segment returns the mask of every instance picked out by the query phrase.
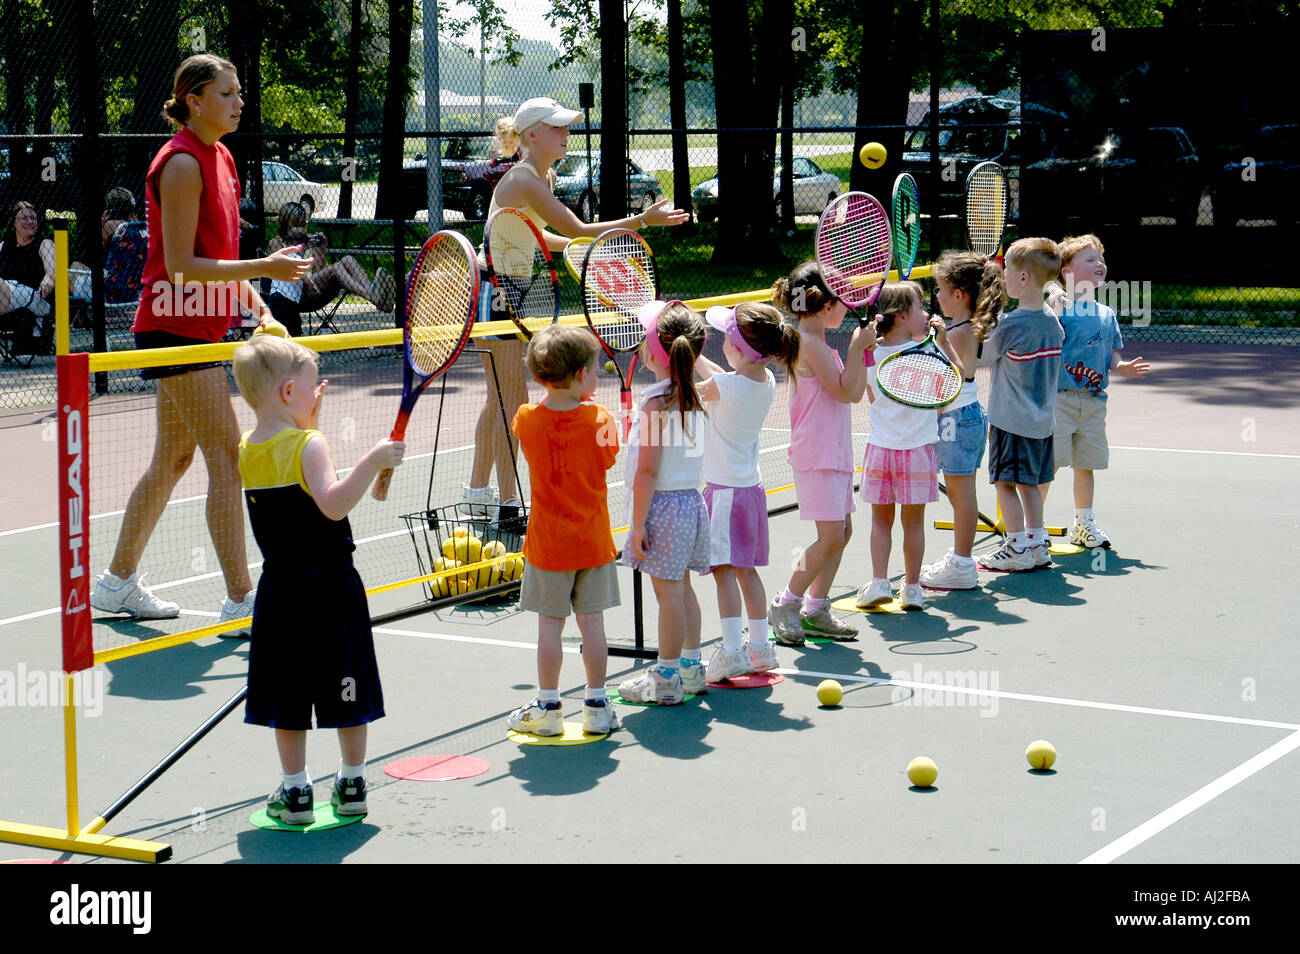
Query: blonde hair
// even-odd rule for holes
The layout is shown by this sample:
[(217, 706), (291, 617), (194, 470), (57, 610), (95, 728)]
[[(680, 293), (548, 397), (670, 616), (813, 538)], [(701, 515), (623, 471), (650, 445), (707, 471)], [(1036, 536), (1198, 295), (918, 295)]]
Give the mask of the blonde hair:
[(1004, 260), (1010, 268), (1027, 270), (1039, 284), (1044, 284), (1059, 274), (1061, 266), (1061, 257), (1054, 242), (1050, 239), (1037, 237), (1019, 239), (1007, 249)]
[(1084, 234), (1086, 235), (1068, 237), (1056, 246), (1061, 260), (1061, 266), (1064, 267), (1070, 263), (1074, 257), (1089, 248), (1093, 248), (1104, 257), (1104, 248), (1099, 238), (1093, 234)]
[(237, 72), (235, 65), (226, 59), (205, 53), (189, 57), (180, 66), (174, 75), (173, 94), (163, 105), (163, 118), (178, 126), (186, 124), (190, 117), (186, 97), (190, 94), (198, 94), (223, 71)]
[(513, 117), (503, 117), (497, 120), (494, 129), (494, 143), (499, 156), (513, 156), (519, 148), (522, 136), (528, 129), (516, 130)]
[(542, 383), (565, 388), (582, 368), (589, 366), (598, 349), (594, 336), (586, 329), (562, 325), (550, 325), (536, 332), (528, 343), (524, 358), (525, 365), (532, 376)]
[(264, 333), (256, 333), (236, 350), (232, 362), (234, 378), (242, 396), (254, 410), (261, 410), (271, 399), (282, 382), (297, 375), (307, 365), (318, 366), (318, 357), (315, 352), (290, 339)]
[(1005, 283), (1002, 269), (993, 259), (986, 259), (974, 251), (944, 251), (932, 268), (932, 277), (950, 287), (966, 294), (971, 306), (971, 323), (978, 341), (984, 341), (996, 325), (1000, 314), (1006, 305)]
[(911, 309), (912, 305), (921, 303), (924, 299), (923, 290), (916, 281), (897, 281), (884, 284), (873, 307), (879, 316), (876, 323), (876, 333), (883, 334), (892, 329), (895, 319)]

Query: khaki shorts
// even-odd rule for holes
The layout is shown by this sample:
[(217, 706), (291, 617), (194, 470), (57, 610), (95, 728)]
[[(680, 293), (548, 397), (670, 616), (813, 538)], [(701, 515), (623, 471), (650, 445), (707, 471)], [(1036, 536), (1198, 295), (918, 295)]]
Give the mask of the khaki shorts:
[(1055, 416), (1054, 451), (1056, 467), (1070, 467), (1089, 470), (1099, 470), (1108, 468), (1109, 452), (1105, 429), (1107, 402), (1085, 391), (1077, 390), (1062, 390), (1057, 393)]
[(562, 619), (572, 612), (579, 615), (598, 613), (620, 604), (616, 563), (611, 561), (603, 566), (566, 571), (550, 571), (526, 565), (521, 585), (519, 606), (522, 610)]

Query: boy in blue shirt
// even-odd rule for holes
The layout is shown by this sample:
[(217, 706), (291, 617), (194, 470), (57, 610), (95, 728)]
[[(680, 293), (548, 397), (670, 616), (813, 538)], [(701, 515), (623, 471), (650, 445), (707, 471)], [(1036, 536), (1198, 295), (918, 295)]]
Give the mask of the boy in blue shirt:
[[(1111, 370), (1124, 377), (1143, 377), (1151, 367), (1139, 357), (1126, 361), (1119, 360), (1123, 344), (1115, 310), (1096, 300), (1097, 287), (1105, 281), (1107, 272), (1102, 244), (1094, 234), (1066, 238), (1058, 247), (1062, 262), (1061, 277), (1066, 289), (1050, 288), (1049, 304), (1059, 317), (1065, 334), (1056, 403), (1054, 442), (1055, 466), (1074, 468), (1075, 517), (1070, 532), (1070, 541), (1086, 548), (1110, 547), (1110, 540), (1097, 524), (1093, 509), (1095, 480), (1094, 471), (1108, 468), (1108, 446), (1105, 429), (1108, 375)], [(1041, 486), (1044, 502), (1051, 483)]]

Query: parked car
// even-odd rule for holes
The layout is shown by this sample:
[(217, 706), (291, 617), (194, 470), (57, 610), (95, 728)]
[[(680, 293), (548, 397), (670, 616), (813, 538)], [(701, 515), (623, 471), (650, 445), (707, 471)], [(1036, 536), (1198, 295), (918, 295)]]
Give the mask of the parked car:
[[(600, 152), (575, 151), (569, 153), (557, 164), (555, 194), (560, 201), (573, 210), (583, 222), (594, 222), (598, 216), (601, 183), (600, 168)], [(656, 177), (643, 171), (638, 165), (630, 160), (625, 160), (629, 214), (644, 211), (663, 197), (662, 185)], [(589, 184), (588, 175), (589, 167), (591, 176)]]
[[(519, 152), (509, 157), (497, 156), (491, 139), (480, 137), (455, 137), (442, 140), (441, 175), (444, 208), (458, 211), (470, 220), (486, 220), (492, 193), (497, 183), (521, 157)], [(402, 175), (403, 212), (408, 219), (427, 206), (427, 156), (419, 155), (404, 163)]]
[(964, 193), (966, 180), (971, 170), (982, 161), (995, 161), (1007, 171), (1010, 192), (1008, 218), (1013, 221), (1019, 218), (1021, 165), (1046, 157), (1067, 116), (1036, 104), (985, 95), (972, 95), (941, 106), (938, 150), (941, 164), (941, 177), (936, 189), (931, 172), (929, 112), (905, 138), (902, 170), (910, 173), (920, 184), (922, 211), (929, 215), (964, 215)]
[(1201, 197), (1200, 161), (1186, 132), (1180, 127), (1112, 128), (1099, 129), (1074, 128), (1068, 131), (1046, 159), (1027, 165), (1023, 171), (1023, 190), (1036, 204), (1035, 215), (1042, 213), (1046, 202), (1057, 222), (1079, 221), (1091, 227), (1109, 224), (1138, 225), (1147, 216), (1172, 217), (1178, 225), (1196, 225)]
[(323, 205), (325, 188), (323, 184), (307, 180), (292, 168), (280, 162), (263, 161), (262, 165), (263, 187), (263, 208), (267, 215), (277, 215), (284, 204), (295, 201), (301, 203), (310, 215)]
[[(829, 202), (841, 193), (843, 184), (839, 177), (822, 169), (813, 160), (803, 157), (796, 157), (791, 166), (794, 206), (794, 215), (820, 214)], [(698, 221), (707, 222), (717, 219), (719, 178), (715, 177), (698, 184), (692, 191), (693, 208)], [(780, 185), (782, 166), (775, 169), (773, 184), (773, 199), (776, 215), (780, 217)]]
[[(1213, 217), (1215, 226), (1232, 227), (1240, 220), (1269, 219), (1282, 226), (1300, 221), (1300, 124), (1262, 126), (1247, 141), (1241, 151), (1241, 158), (1227, 164), (1221, 169), (1213, 186)], [(1243, 179), (1243, 162), (1247, 157), (1253, 161), (1250, 179)]]

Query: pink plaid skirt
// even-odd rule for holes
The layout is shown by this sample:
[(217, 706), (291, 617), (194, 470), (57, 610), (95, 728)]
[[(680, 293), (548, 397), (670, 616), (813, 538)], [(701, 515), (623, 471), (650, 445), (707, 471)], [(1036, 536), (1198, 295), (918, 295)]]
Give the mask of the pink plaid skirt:
[(863, 501), (869, 504), (890, 504), (911, 505), (933, 503), (938, 499), (937, 468), (937, 457), (932, 445), (906, 450), (883, 449), (868, 443), (865, 452), (860, 494)]

